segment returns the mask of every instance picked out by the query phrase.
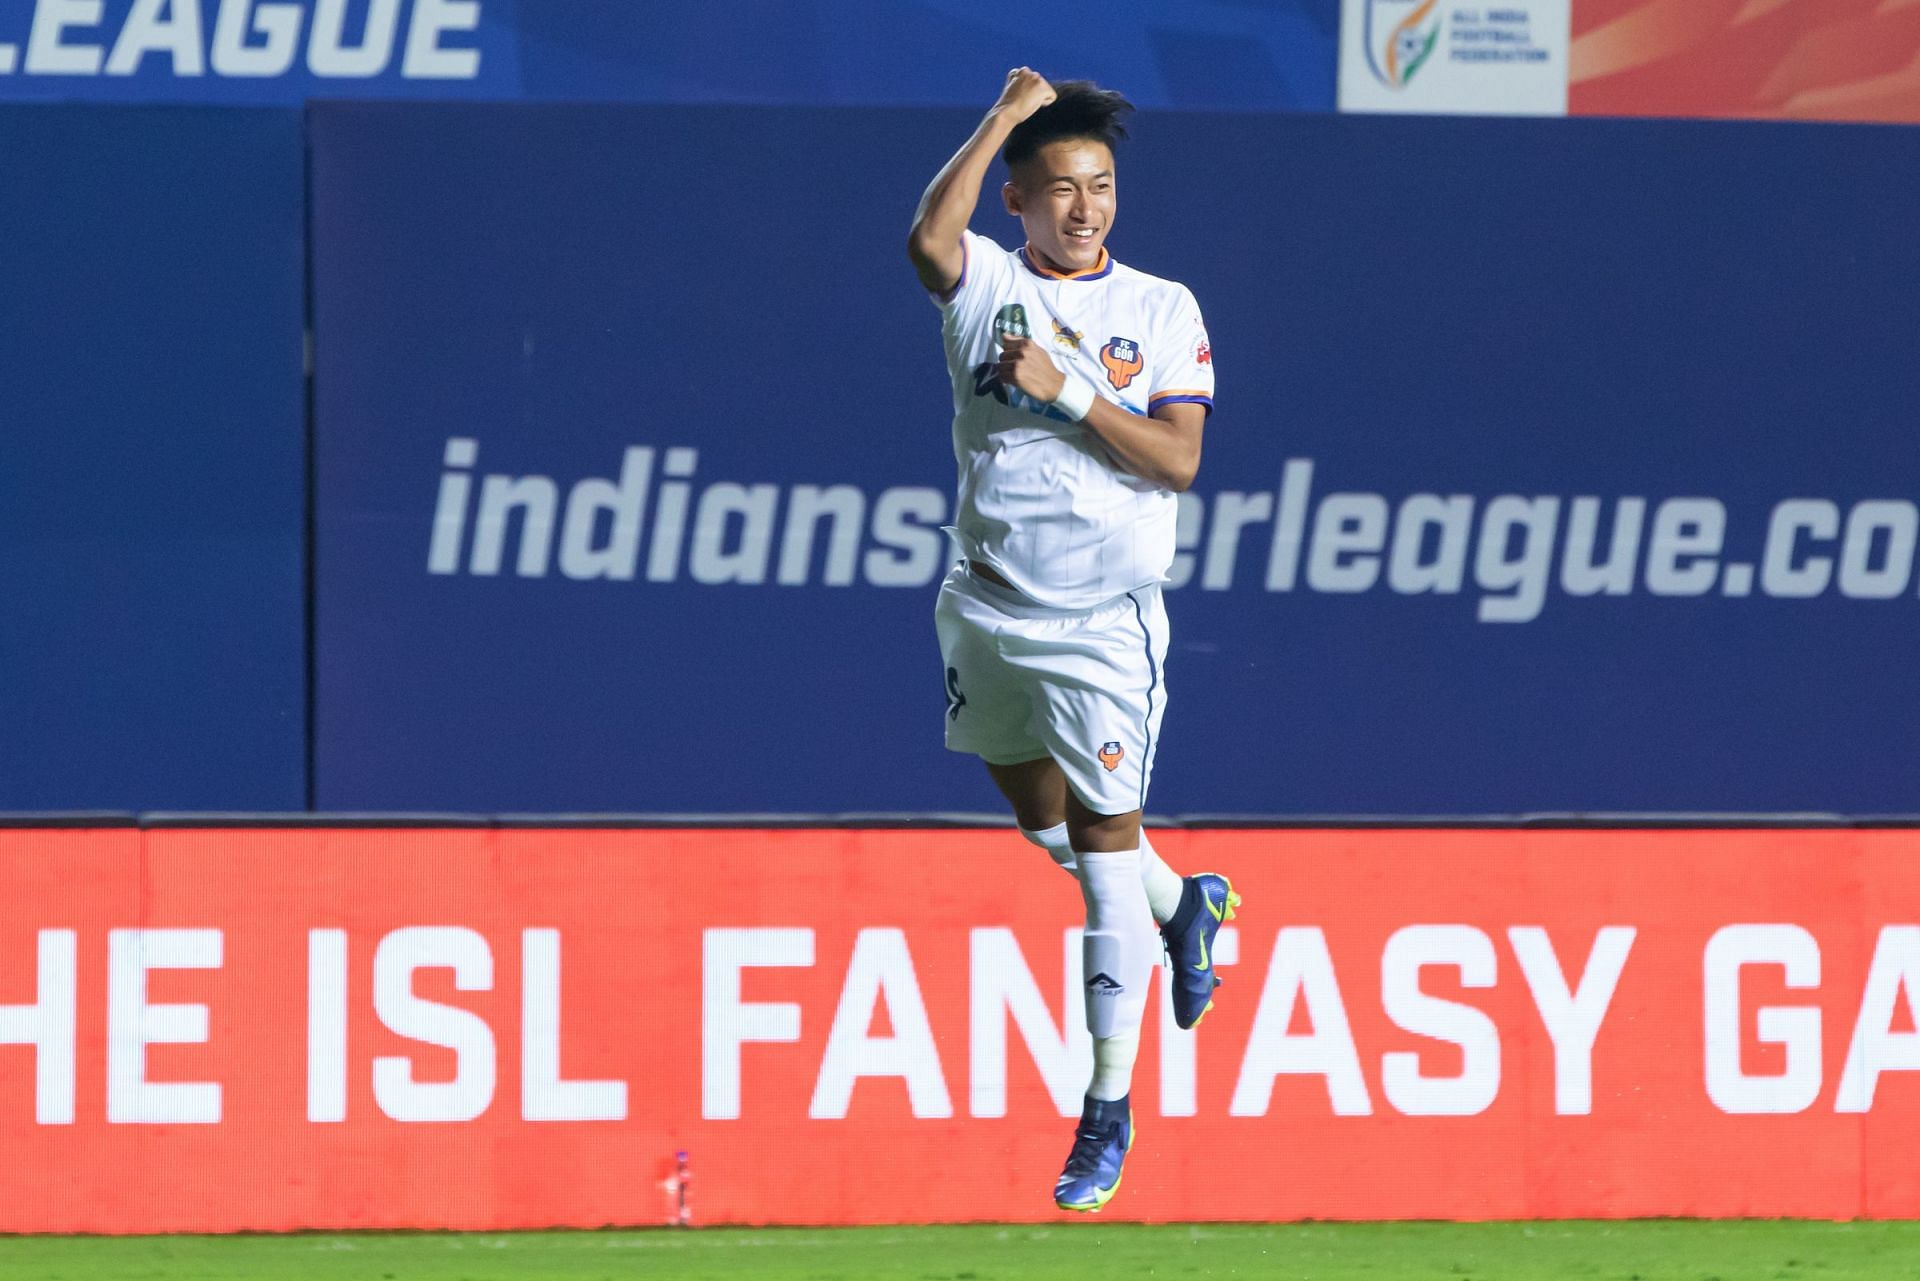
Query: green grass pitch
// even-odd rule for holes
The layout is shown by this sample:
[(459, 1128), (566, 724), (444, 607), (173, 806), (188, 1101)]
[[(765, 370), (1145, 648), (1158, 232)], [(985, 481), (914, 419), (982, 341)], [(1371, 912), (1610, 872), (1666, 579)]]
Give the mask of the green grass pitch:
[(727, 1229), (481, 1234), (436, 1233), (144, 1238), (0, 1237), (0, 1278), (13, 1281), (622, 1281), (632, 1278), (754, 1278), (758, 1281), (997, 1281), (1239, 1277), (1278, 1281), (1882, 1281), (1920, 1281), (1920, 1222), (1866, 1223), (1640, 1221), (1467, 1224), (1434, 1223), (1162, 1226), (1084, 1224), (846, 1229)]

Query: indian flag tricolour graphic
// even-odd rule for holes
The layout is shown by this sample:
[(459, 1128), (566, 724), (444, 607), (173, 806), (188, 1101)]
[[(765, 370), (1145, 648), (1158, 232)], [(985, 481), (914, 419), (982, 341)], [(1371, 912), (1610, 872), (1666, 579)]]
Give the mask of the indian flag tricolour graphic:
[(1367, 0), (1365, 7), (1365, 50), (1369, 67), (1380, 82), (1390, 88), (1403, 88), (1430, 58), (1440, 38), (1441, 16), (1437, 0)]

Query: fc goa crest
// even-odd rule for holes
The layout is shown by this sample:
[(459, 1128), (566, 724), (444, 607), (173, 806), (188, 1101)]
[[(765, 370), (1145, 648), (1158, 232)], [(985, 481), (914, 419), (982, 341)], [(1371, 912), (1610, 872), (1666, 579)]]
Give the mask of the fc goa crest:
[(1098, 758), (1107, 771), (1111, 772), (1117, 769), (1124, 756), (1124, 749), (1118, 741), (1107, 741), (1100, 747), (1098, 754)]
[(1145, 366), (1137, 341), (1116, 336), (1102, 349), (1100, 354), (1110, 382), (1116, 390), (1124, 390)]

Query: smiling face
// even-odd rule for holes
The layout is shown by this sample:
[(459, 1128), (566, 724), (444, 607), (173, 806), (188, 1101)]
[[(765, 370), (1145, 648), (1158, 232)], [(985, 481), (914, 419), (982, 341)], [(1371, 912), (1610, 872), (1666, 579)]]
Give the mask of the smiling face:
[(1069, 274), (1095, 267), (1116, 212), (1114, 161), (1111, 148), (1097, 139), (1071, 138), (1050, 142), (1016, 166), (1002, 192), (1007, 209), (1022, 220), (1029, 246), (1040, 259), (1040, 265)]

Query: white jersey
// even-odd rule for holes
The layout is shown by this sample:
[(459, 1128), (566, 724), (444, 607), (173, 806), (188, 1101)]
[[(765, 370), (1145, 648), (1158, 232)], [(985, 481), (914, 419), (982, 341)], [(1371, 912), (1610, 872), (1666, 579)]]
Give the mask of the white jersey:
[(1163, 403), (1192, 402), (1211, 410), (1214, 385), (1210, 346), (1197, 304), (1185, 286), (1115, 263), (1103, 249), (1097, 266), (1068, 276), (1042, 268), (1023, 251), (1011, 252), (970, 231), (963, 234), (964, 266), (954, 291), (938, 299), (955, 406), (953, 433), (958, 472), (957, 538), (967, 559), (991, 566), (1029, 600), (1056, 609), (1085, 610), (1164, 579), (1175, 552), (1176, 502), (1171, 491), (1120, 470), (1091, 431), (994, 377), (1001, 335), (1026, 336), (1042, 344), (1056, 365), (1095, 388), (1098, 394), (1142, 416)]

